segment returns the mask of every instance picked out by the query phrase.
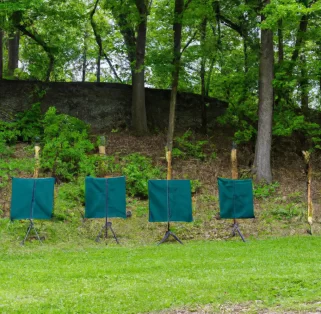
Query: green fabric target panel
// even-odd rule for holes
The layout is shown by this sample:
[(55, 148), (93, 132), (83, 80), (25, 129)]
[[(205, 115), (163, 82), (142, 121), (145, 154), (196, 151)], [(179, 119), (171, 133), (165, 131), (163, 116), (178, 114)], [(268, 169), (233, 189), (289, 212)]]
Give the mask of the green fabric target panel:
[(241, 218), (239, 219), (250, 218), (255, 218), (254, 213), (253, 197), (252, 180), (247, 179), (245, 180), (236, 180), (230, 179), (218, 178), (219, 195), (220, 213), (220, 218), (232, 219)]
[(191, 189), (191, 185), (189, 180), (149, 180), (148, 183), (149, 207), (149, 222), (168, 222), (172, 221), (187, 222), (193, 222), (192, 212)]
[(85, 217), (88, 218), (126, 218), (126, 186), (125, 177), (105, 178), (100, 178), (86, 177), (85, 182)]
[(12, 220), (19, 219), (51, 219), (53, 210), (54, 198), (54, 190), (55, 178), (12, 178), (12, 191), (11, 206), (10, 217)]

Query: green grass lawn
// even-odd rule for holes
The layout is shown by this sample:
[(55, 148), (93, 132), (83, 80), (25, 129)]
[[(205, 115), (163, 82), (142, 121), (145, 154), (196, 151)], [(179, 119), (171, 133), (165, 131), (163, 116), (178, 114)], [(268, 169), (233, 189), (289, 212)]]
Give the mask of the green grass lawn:
[(266, 309), (273, 310), (316, 310), (321, 294), (321, 264), (320, 237), (293, 237), (246, 242), (236, 241), (188, 242), (183, 246), (175, 243), (158, 246), (123, 247), (114, 245), (96, 244), (74, 245), (66, 243), (60, 245), (47, 243), (40, 245), (36, 242), (27, 243), (24, 248), (15, 243), (0, 250), (0, 313), (147, 313), (161, 311), (168, 312), (180, 309), (191, 310), (206, 309), (210, 312), (219, 312), (237, 305), (246, 308), (248, 312)]

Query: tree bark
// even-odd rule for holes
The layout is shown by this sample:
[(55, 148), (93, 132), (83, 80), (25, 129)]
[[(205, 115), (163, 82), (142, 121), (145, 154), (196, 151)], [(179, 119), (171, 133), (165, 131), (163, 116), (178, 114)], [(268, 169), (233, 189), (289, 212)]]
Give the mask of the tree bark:
[(304, 116), (308, 116), (309, 112), (309, 83), (307, 70), (306, 65), (306, 59), (304, 54), (302, 54), (300, 58), (301, 60), (301, 77), (300, 81), (301, 97), (301, 104), (302, 112), (306, 115)]
[(97, 59), (97, 67), (96, 80), (99, 84), (100, 80), (101, 74), (101, 51), (99, 48), (99, 51)]
[(83, 57), (82, 74), (82, 82), (85, 82), (86, 78), (87, 59), (87, 49), (88, 49), (87, 45), (87, 41), (88, 35), (87, 31), (85, 31), (84, 38), (84, 44)]
[(145, 56), (146, 43), (147, 25), (147, 17), (148, 9), (145, 0), (136, 0), (136, 6), (140, 16), (140, 21), (137, 29), (136, 48), (135, 65), (134, 70), (132, 76), (132, 125), (135, 131), (138, 135), (142, 135), (148, 132), (145, 102), (145, 72), (144, 68)]
[(278, 63), (281, 64), (283, 62), (284, 58), (284, 46), (283, 41), (284, 43), (283, 34), (283, 22), (281, 18), (278, 22)]
[[(255, 154), (255, 164), (256, 180), (257, 182), (264, 181), (267, 183), (272, 183), (271, 160), (272, 125), (273, 105), (273, 87), (272, 83), (273, 79), (273, 68), (274, 64), (273, 51), (273, 32), (269, 29), (261, 30), (261, 47), (260, 51), (259, 96), (258, 129)], [(270, 3), (270, 0), (265, 0), (264, 3), (266, 5)], [(262, 20), (264, 20), (264, 16), (262, 16)]]
[(8, 41), (8, 75), (12, 77), (14, 74), (15, 69), (18, 68), (19, 52), (19, 42), (20, 36), (19, 31), (17, 31), (11, 34), (10, 33), (10, 37)]
[(4, 30), (0, 29), (0, 80), (4, 79), (3, 78), (3, 31)]
[(167, 141), (167, 151), (172, 152), (173, 145), (173, 141), (175, 125), (175, 118), (176, 102), (178, 85), (179, 77), (179, 73), (181, 54), (182, 25), (182, 21), (181, 23), (184, 7), (184, 0), (175, 0), (174, 19), (173, 29), (174, 33), (173, 58), (172, 86), (170, 100), (170, 104), (169, 123)]

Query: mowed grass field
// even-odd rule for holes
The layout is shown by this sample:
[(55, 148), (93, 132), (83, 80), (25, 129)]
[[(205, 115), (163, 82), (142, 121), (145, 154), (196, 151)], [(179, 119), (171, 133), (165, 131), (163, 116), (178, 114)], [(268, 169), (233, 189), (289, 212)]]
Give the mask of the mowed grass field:
[(244, 311), (249, 312), (293, 312), (318, 311), (321, 307), (321, 237), (303, 236), (260, 240), (251, 240), (244, 244), (238, 239), (225, 241), (187, 242), (183, 245), (176, 243), (167, 243), (159, 246), (117, 247), (109, 238), (109, 244), (58, 244), (27, 242), (24, 247), (14, 244), (0, 248), (0, 313), (169, 313), (184, 312), (215, 313)]

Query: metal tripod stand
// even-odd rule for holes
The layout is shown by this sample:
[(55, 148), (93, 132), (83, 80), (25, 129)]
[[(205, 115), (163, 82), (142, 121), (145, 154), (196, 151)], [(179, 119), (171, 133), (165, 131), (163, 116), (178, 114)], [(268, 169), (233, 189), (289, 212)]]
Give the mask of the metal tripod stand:
[(104, 237), (106, 240), (108, 236), (108, 229), (110, 229), (117, 244), (119, 244), (119, 242), (114, 231), (112, 227), (112, 222), (108, 222), (108, 181), (106, 178), (106, 183), (105, 187), (106, 191), (105, 210), (106, 210), (105, 223), (100, 232), (96, 238), (96, 242), (100, 242), (100, 237), (102, 236), (103, 232), (105, 230)]
[(106, 221), (100, 232), (96, 238), (96, 242), (100, 242), (100, 239), (102, 235), (104, 230), (105, 230), (104, 238), (107, 239), (108, 233), (108, 229), (110, 229), (117, 244), (119, 244), (119, 242), (113, 229), (112, 228), (112, 222), (108, 222), (106, 217)]
[(237, 231), (237, 233), (238, 233), (241, 238), (243, 242), (247, 242), (246, 241), (243, 235), (240, 230), (237, 222), (235, 218), (234, 220), (232, 232), (232, 236), (235, 236)]
[(34, 226), (33, 220), (31, 219), (29, 219), (30, 223), (27, 230), (26, 234), (22, 242), (21, 241), (21, 245), (25, 245), (24, 244), (32, 228), (34, 230), (37, 237), (37, 238), (42, 245), (42, 242), (37, 231)]
[(159, 245), (163, 243), (168, 239), (170, 235), (174, 237), (173, 238), (181, 244), (183, 245), (183, 244), (179, 238), (171, 231), (170, 230), (170, 224), (168, 221), (168, 228), (163, 238), (158, 244)]

